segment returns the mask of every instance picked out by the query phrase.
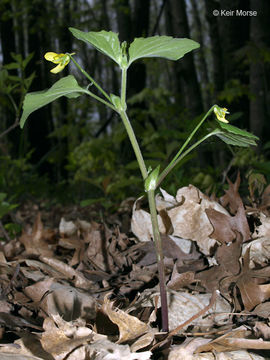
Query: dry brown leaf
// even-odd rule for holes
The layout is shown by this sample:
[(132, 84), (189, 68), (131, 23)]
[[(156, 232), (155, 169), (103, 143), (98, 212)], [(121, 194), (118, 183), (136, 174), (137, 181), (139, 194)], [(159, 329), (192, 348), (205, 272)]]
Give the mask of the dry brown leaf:
[[(133, 213), (131, 223), (131, 229), (132, 231), (140, 241), (145, 242), (150, 241), (153, 237), (152, 225), (151, 220), (150, 214), (144, 210), (140, 209), (139, 208), (139, 203), (142, 198), (138, 198), (135, 202), (133, 206)], [(165, 234), (166, 230), (166, 229), (163, 224), (162, 219), (159, 214), (158, 216), (158, 220), (159, 228), (161, 234)]]
[(238, 211), (239, 207), (243, 207), (243, 203), (238, 191), (240, 184), (241, 179), (240, 177), (240, 173), (238, 172), (236, 181), (233, 184), (227, 177), (227, 181), (229, 185), (229, 189), (225, 191), (225, 195), (219, 199), (221, 203), (225, 208), (228, 204), (230, 209), (231, 214), (235, 214)]
[(270, 271), (270, 267), (265, 268), (257, 270), (253, 270), (249, 268), (249, 249), (248, 249), (243, 259), (243, 264), (241, 272), (234, 280), (236, 284), (240, 291), (243, 303), (246, 310), (251, 310), (257, 305), (261, 303), (270, 298), (270, 284), (259, 285), (259, 280), (261, 283), (269, 280)]
[(107, 297), (105, 297), (104, 302), (102, 306), (102, 310), (109, 318), (112, 322), (118, 326), (119, 330), (119, 338), (117, 343), (120, 343), (135, 339), (142, 335), (148, 331), (149, 331), (149, 326), (135, 317), (130, 315), (119, 309), (113, 309), (113, 303), (109, 301)]
[(51, 355), (46, 352), (42, 347), (39, 339), (37, 335), (29, 333), (24, 333), (20, 339), (14, 341), (14, 343), (6, 344), (7, 345), (2, 344), (0, 347), (0, 359), (3, 360), (45, 360), (43, 359), (50, 360), (54, 360)]
[(112, 236), (112, 232), (109, 231), (106, 226), (96, 223), (92, 223), (91, 230), (87, 234), (85, 238), (85, 242), (89, 243), (89, 244), (85, 252), (84, 261), (89, 262), (93, 265), (96, 270), (100, 270), (108, 272), (114, 272), (115, 268), (114, 262), (112, 257), (109, 251), (109, 240)]
[(265, 302), (258, 305), (256, 307), (252, 312), (252, 314), (254, 314), (260, 317), (267, 319), (269, 319), (270, 315), (270, 302), (268, 301), (269, 302)]
[(76, 287), (84, 289), (89, 289), (93, 288), (93, 282), (85, 278), (82, 273), (72, 268), (72, 267), (65, 263), (57, 259), (52, 257), (40, 256), (39, 259), (46, 264), (50, 266), (54, 269), (58, 271), (66, 276), (66, 278), (71, 279), (73, 280)]
[[(191, 294), (187, 292), (180, 291), (168, 290), (167, 297), (169, 313), (169, 328), (174, 329), (188, 320), (207, 306), (208, 306), (212, 294)], [(231, 312), (231, 305), (219, 295), (216, 300), (213, 308), (206, 313), (208, 316), (204, 315), (199, 317), (183, 328), (185, 330), (190, 324), (203, 329), (212, 327), (216, 325), (222, 325), (230, 321), (230, 320), (227, 314)], [(140, 297), (143, 306), (150, 306), (155, 307), (156, 296), (159, 296), (159, 291), (153, 291), (153, 289), (148, 289), (143, 291)], [(160, 306), (160, 298), (158, 301), (158, 306)]]
[[(227, 215), (230, 215), (222, 206), (215, 201), (211, 200), (191, 184), (178, 190), (176, 200), (164, 191), (163, 192), (164, 198), (156, 196), (159, 211), (166, 211), (166, 217), (168, 216), (173, 229), (172, 235), (181, 238), (196, 241), (200, 249), (204, 254), (209, 255), (211, 249), (215, 244), (217, 242), (209, 237), (213, 230), (213, 228), (204, 210), (208, 208), (213, 208), (218, 211)], [(138, 199), (135, 203), (133, 208), (132, 225), (132, 232), (138, 237), (140, 241), (149, 241), (152, 237), (152, 228), (150, 214), (144, 210), (138, 209)], [(165, 235), (167, 223), (163, 224), (164, 214), (163, 212), (163, 216), (158, 215), (159, 229), (161, 233)]]
[(101, 339), (94, 342), (87, 346), (88, 354), (88, 359), (99, 360), (150, 360), (152, 353), (149, 351), (140, 352), (136, 353), (132, 352), (129, 345), (124, 345), (116, 344), (106, 339)]
[(254, 327), (253, 329), (255, 333), (255, 334), (258, 338), (262, 338), (268, 340), (266, 339), (270, 339), (270, 328), (269, 324), (266, 324), (262, 322), (257, 321), (259, 322), (256, 322)]
[(268, 236), (264, 236), (266, 237), (261, 237), (255, 240), (254, 240), (247, 244), (243, 244), (242, 253), (243, 257), (246, 252), (247, 248), (250, 248), (250, 262), (249, 267), (251, 268), (255, 268), (259, 266), (262, 267), (266, 266), (268, 264), (270, 257), (270, 237)]
[(40, 213), (38, 213), (37, 217), (32, 230), (30, 234), (23, 232), (19, 239), (22, 244), (23, 244), (25, 248), (27, 253), (31, 254), (49, 256), (53, 256), (54, 252), (50, 245), (55, 235), (55, 231), (51, 230), (44, 229)]
[(130, 347), (132, 352), (135, 352), (148, 346), (154, 341), (155, 335), (158, 331), (157, 329), (149, 329), (149, 331), (145, 334), (139, 337)]
[(234, 350), (236, 348), (229, 346), (229, 344), (228, 339), (232, 339), (236, 338), (238, 339), (250, 334), (250, 330), (249, 332), (244, 326), (241, 326), (229, 332), (205, 344), (198, 347), (195, 352), (197, 353), (201, 352), (210, 351), (214, 350), (218, 352)]
[(81, 317), (89, 321), (95, 318), (95, 311), (96, 303), (92, 296), (77, 289), (69, 285), (58, 283), (52, 278), (48, 278), (44, 280), (27, 287), (24, 290), (25, 294), (35, 303), (39, 303), (39, 307), (48, 315), (57, 314), (61, 315), (66, 321), (75, 319)]
[[(200, 281), (203, 286), (209, 291), (213, 291), (215, 289), (219, 289), (226, 296), (228, 292), (229, 287), (231, 283), (231, 277), (238, 274), (240, 270), (240, 265), (239, 260), (241, 252), (242, 236), (238, 233), (236, 233), (236, 240), (233, 242), (227, 245), (224, 243), (220, 246), (218, 246), (217, 251), (215, 256), (218, 264), (204, 271), (200, 272), (195, 275), (195, 279)], [(222, 283), (220, 283), (222, 279)]]
[(227, 243), (232, 242), (235, 238), (235, 232), (239, 232), (242, 236), (244, 242), (250, 239), (250, 232), (244, 208), (240, 207), (235, 216), (232, 217), (219, 212), (214, 209), (206, 209), (206, 213), (214, 229), (214, 230), (210, 237), (215, 239), (222, 243)]
[(43, 324), (44, 332), (41, 336), (41, 343), (43, 347), (47, 352), (53, 356), (55, 360), (60, 360), (67, 359), (67, 355), (73, 350), (84, 344), (87, 344), (93, 337), (92, 331), (85, 327), (81, 333), (80, 330), (75, 324), (71, 324), (67, 323), (59, 317), (52, 318), (46, 318)]
[(172, 349), (169, 354), (168, 360), (181, 360), (179, 359), (188, 360), (210, 360), (214, 359), (214, 358), (213, 354), (205, 354), (204, 353), (202, 357), (200, 357), (196, 354), (195, 356), (194, 354), (195, 350), (200, 346), (203, 344), (206, 344), (212, 340), (209, 339), (201, 338), (197, 337), (199, 338), (191, 339), (186, 339), (183, 344), (177, 346), (173, 346)]
[(176, 199), (180, 205), (168, 210), (168, 214), (171, 220), (174, 230), (172, 234), (179, 237), (196, 241), (200, 249), (205, 255), (209, 255), (212, 247), (215, 245), (216, 241), (210, 238), (210, 234), (213, 232), (213, 228), (206, 214), (205, 209), (212, 208), (227, 215), (229, 214), (221, 205), (216, 202), (211, 200), (191, 184), (187, 187), (183, 187), (177, 191)]
[(189, 271), (184, 273), (178, 273), (176, 265), (175, 265), (173, 269), (173, 272), (170, 280), (167, 284), (168, 288), (172, 289), (173, 290), (179, 290), (189, 285), (195, 281), (197, 281), (194, 279), (195, 275), (194, 272)]

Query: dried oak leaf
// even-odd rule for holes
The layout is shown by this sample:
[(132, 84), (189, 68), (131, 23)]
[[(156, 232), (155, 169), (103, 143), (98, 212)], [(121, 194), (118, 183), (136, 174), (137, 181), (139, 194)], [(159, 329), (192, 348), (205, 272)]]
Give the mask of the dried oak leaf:
[(118, 326), (119, 330), (119, 338), (117, 343), (122, 343), (131, 340), (135, 339), (149, 331), (150, 327), (146, 324), (135, 317), (130, 315), (119, 309), (113, 309), (113, 303), (109, 301), (107, 297), (105, 297), (104, 302), (101, 309), (109, 318), (112, 322)]
[(239, 207), (243, 207), (243, 203), (240, 196), (238, 191), (240, 184), (241, 179), (240, 178), (240, 174), (238, 171), (236, 182), (232, 183), (227, 177), (227, 181), (229, 185), (229, 189), (225, 191), (225, 195), (219, 199), (221, 203), (225, 208), (228, 204), (231, 213), (234, 214), (236, 213)]
[(235, 237), (235, 232), (239, 232), (242, 236), (244, 242), (250, 239), (250, 231), (247, 220), (244, 208), (243, 207), (239, 207), (237, 212), (235, 216), (230, 216), (215, 210), (213, 208), (205, 210), (209, 220), (215, 230), (211, 233), (210, 237), (215, 239), (222, 243), (228, 243), (232, 242)]
[(243, 305), (245, 310), (250, 311), (257, 305), (261, 303), (270, 298), (270, 285), (267, 281), (269, 282), (270, 276), (270, 266), (260, 269), (250, 269), (249, 266), (250, 261), (249, 248), (248, 248), (243, 258), (243, 262), (241, 267), (241, 271), (238, 275), (234, 276), (228, 276), (220, 281), (220, 289), (223, 294), (227, 293), (230, 286), (233, 284), (235, 305), (238, 310), (240, 307), (236, 287), (239, 289)]
[(243, 266), (241, 272), (238, 276), (234, 278), (236, 285), (239, 289), (241, 294), (242, 301), (246, 310), (250, 311), (257, 305), (261, 303), (270, 298), (270, 283), (266, 284), (261, 284), (270, 280), (270, 266), (258, 270), (254, 270), (249, 268), (250, 257), (248, 248), (245, 254), (243, 260)]
[(215, 265), (209, 269), (198, 273), (195, 275), (195, 279), (200, 281), (201, 283), (207, 290), (212, 292), (215, 289), (220, 289), (220, 290), (224, 296), (228, 293), (228, 289), (231, 283), (231, 277), (239, 274), (240, 269), (240, 265), (239, 260), (241, 254), (241, 250), (242, 238), (241, 234), (236, 233), (236, 240), (228, 244), (224, 243), (218, 247), (216, 252), (215, 257), (218, 262), (218, 265)]
[(224, 214), (229, 215), (227, 211), (222, 206), (205, 195), (193, 185), (189, 185), (188, 187), (183, 187), (177, 191), (176, 199), (179, 205), (167, 210), (173, 226), (173, 235), (186, 239), (192, 240), (196, 242), (200, 249), (205, 255), (209, 255), (213, 246), (216, 244), (216, 240), (210, 238), (210, 234), (213, 232), (213, 228), (206, 214), (205, 210), (211, 208)]
[[(193, 260), (198, 259), (199, 255), (194, 248), (191, 254), (188, 254), (181, 250), (181, 249), (171, 237), (171, 236), (161, 234), (162, 245), (164, 257), (171, 258), (178, 261), (179, 266), (184, 264), (186, 260)], [(155, 245), (153, 241), (147, 241), (138, 249), (143, 255), (140, 260), (137, 264), (143, 266), (147, 266), (156, 263), (156, 254)]]

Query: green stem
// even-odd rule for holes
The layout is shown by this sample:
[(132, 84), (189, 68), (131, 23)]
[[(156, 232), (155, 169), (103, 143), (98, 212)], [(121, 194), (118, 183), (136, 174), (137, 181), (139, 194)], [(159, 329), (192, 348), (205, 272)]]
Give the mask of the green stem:
[(221, 132), (217, 129), (216, 129), (199, 140), (191, 146), (183, 153), (179, 156), (178, 157), (174, 162), (172, 161), (160, 175), (157, 182), (157, 186), (155, 187), (158, 187), (167, 175), (183, 158), (195, 148), (204, 141), (208, 138), (212, 136), (218, 134), (216, 133)]
[(120, 111), (119, 113), (123, 122), (129, 137), (131, 143), (139, 165), (143, 179), (145, 180), (146, 179), (148, 175), (144, 160), (138, 143), (134, 132), (127, 115), (125, 111)]
[(117, 111), (117, 109), (110, 103), (100, 97), (96, 95), (90, 91), (89, 90), (85, 90), (85, 93), (99, 101), (112, 109), (112, 110)]
[(111, 104), (111, 99), (110, 97), (94, 79), (84, 70), (72, 56), (70, 56), (71, 59), (76, 66), (94, 85), (108, 100)]
[(164, 257), (163, 255), (162, 242), (159, 230), (157, 214), (155, 200), (155, 190), (149, 190), (147, 194), (148, 194), (148, 199), (151, 217), (152, 227), (153, 231), (153, 235), (156, 251), (158, 270), (160, 290), (161, 307), (162, 323), (162, 329), (165, 333), (169, 331), (168, 316), (167, 293), (166, 291), (165, 278)]
[[(147, 192), (151, 218), (153, 233), (153, 237), (156, 249), (157, 261), (159, 278), (160, 290), (161, 305), (162, 321), (162, 327), (163, 331), (168, 332), (168, 313), (167, 298), (165, 280), (165, 276), (163, 256), (162, 243), (159, 231), (157, 215), (155, 200), (155, 190), (150, 190)], [(127, 72), (127, 68), (122, 68), (121, 93), (121, 109), (119, 113), (126, 129), (139, 165), (143, 179), (146, 180), (148, 175), (144, 160), (139, 146), (134, 132), (126, 113), (126, 94)]]
[(202, 119), (194, 129), (184, 143), (178, 152), (167, 167), (166, 167), (160, 175), (159, 178), (158, 183), (162, 182), (159, 180), (161, 179), (163, 180), (169, 172), (175, 165), (173, 165), (179, 157), (185, 148), (191, 140), (195, 134), (209, 115), (213, 112), (213, 110), (216, 105), (215, 105), (210, 108), (210, 109), (205, 115)]
[(126, 107), (126, 93), (127, 77), (127, 70), (126, 68), (122, 68), (122, 72), (121, 87), (121, 100), (122, 108), (125, 109)]

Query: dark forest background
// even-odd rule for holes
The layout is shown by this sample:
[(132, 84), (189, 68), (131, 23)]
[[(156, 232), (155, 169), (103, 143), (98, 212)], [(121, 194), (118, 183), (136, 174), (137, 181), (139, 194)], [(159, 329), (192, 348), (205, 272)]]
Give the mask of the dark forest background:
[[(32, 114), (22, 132), (17, 125), (21, 112), (22, 101), (27, 91), (42, 90), (49, 87), (62, 76), (73, 73), (81, 86), (88, 84), (71, 64), (62, 72), (56, 75), (50, 73), (53, 64), (44, 61), (44, 55), (47, 51), (62, 52), (76, 52), (76, 60), (109, 92), (119, 94), (119, 73), (113, 62), (73, 37), (67, 28), (71, 26), (86, 31), (112, 30), (119, 33), (120, 40), (132, 41), (134, 37), (161, 35), (190, 38), (200, 43), (200, 48), (176, 62), (154, 59), (147, 59), (133, 64), (128, 75), (129, 115), (149, 165), (153, 168), (160, 163), (163, 167), (174, 155), (183, 141), (202, 115), (215, 103), (230, 110), (230, 123), (252, 132), (261, 139), (257, 149), (230, 148), (215, 139), (203, 145), (169, 176), (163, 187), (173, 195), (179, 187), (192, 183), (208, 193), (220, 191), (225, 182), (226, 176), (234, 177), (239, 168), (245, 184), (251, 187), (256, 185), (258, 189), (270, 180), (270, 140), (269, 136), (270, 96), (270, 0), (142, 0), (0, 0), (0, 35), (1, 39), (0, 60), (0, 192), (21, 200), (42, 198), (57, 202), (72, 202), (86, 204), (101, 202), (105, 206), (116, 205), (127, 196), (139, 196), (142, 190), (140, 175), (120, 118), (91, 99), (82, 96), (72, 100), (64, 98)], [(213, 16), (213, 10), (232, 10), (257, 11), (257, 16)]]

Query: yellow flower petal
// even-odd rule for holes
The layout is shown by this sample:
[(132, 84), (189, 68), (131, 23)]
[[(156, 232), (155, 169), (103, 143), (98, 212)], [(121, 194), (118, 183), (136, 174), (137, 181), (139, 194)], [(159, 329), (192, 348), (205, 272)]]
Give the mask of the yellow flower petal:
[(57, 73), (63, 70), (66, 65), (70, 62), (71, 56), (72, 55), (74, 55), (74, 53), (70, 54), (68, 53), (64, 54), (62, 53), (58, 54), (54, 52), (47, 52), (44, 56), (46, 60), (53, 62), (54, 64), (58, 64), (58, 66), (52, 69), (51, 72), (53, 73)]
[(55, 74), (58, 73), (64, 69), (66, 65), (60, 64), (59, 63), (56, 67), (49, 71)]
[(229, 113), (227, 110), (227, 108), (221, 108), (217, 106), (214, 107), (214, 112), (218, 120), (222, 122), (226, 123), (230, 122), (226, 119), (225, 118), (226, 114), (230, 114)]
[(55, 58), (58, 54), (53, 52), (47, 52), (44, 56), (44, 58), (48, 61), (49, 61), (53, 62)]

